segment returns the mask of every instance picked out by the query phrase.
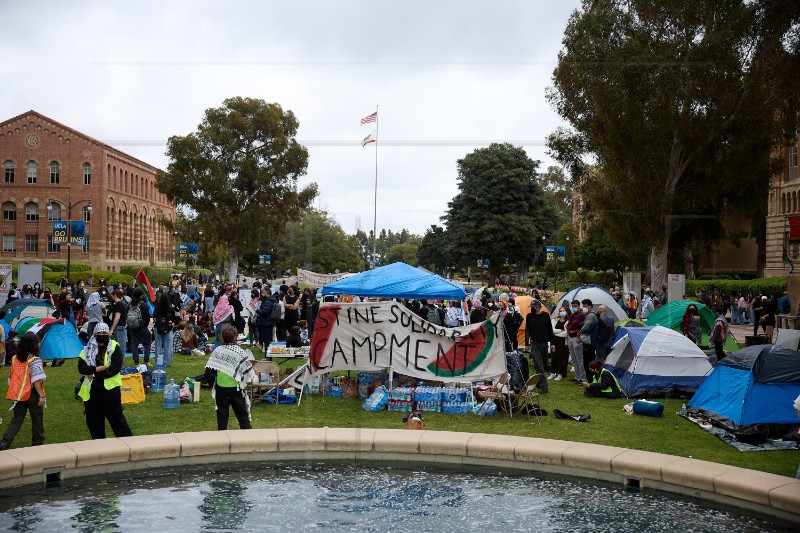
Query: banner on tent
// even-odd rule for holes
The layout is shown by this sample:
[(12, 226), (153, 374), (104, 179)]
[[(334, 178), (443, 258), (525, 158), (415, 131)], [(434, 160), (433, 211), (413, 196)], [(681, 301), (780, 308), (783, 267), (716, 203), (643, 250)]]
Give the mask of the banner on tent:
[(338, 280), (350, 274), (347, 273), (321, 274), (297, 268), (297, 279), (299, 284), (305, 284), (315, 286), (323, 286)]
[(399, 373), (423, 379), (443, 381), (468, 381), (492, 378), (506, 371), (502, 321), (499, 312), (483, 322), (455, 328), (447, 328), (431, 324), (396, 301), (346, 304), (328, 303), (321, 306), (315, 323), (313, 340), (310, 351), (309, 363), (313, 375), (339, 370), (377, 370), (390, 368)]

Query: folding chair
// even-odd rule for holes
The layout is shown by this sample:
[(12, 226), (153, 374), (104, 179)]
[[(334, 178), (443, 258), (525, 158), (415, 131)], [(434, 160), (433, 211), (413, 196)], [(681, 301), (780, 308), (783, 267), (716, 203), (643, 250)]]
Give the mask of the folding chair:
[[(275, 405), (278, 406), (280, 366), (276, 363), (271, 361), (253, 361), (253, 369), (259, 379), (258, 382), (248, 384), (248, 393), (251, 403), (264, 397), (265, 393), (274, 389), (275, 399)], [(261, 375), (265, 373), (271, 375), (273, 378), (266, 382), (260, 381)]]
[(538, 389), (538, 384), (542, 378), (542, 374), (536, 374), (529, 377), (525, 384), (523, 389), (519, 394), (515, 395), (519, 401), (521, 398), (521, 406), (527, 413), (530, 421), (530, 415), (531, 409), (532, 407), (538, 423), (540, 423), (539, 414), (539, 408), (538, 400), (540, 396)]
[[(496, 391), (478, 391), (477, 394), (481, 400), (493, 400), (497, 404), (499, 409), (505, 413), (511, 419), (513, 408), (511, 394), (508, 388), (508, 383), (511, 376), (506, 372), (499, 377), (495, 385)], [(480, 416), (483, 417), (484, 413), (483, 411)]]

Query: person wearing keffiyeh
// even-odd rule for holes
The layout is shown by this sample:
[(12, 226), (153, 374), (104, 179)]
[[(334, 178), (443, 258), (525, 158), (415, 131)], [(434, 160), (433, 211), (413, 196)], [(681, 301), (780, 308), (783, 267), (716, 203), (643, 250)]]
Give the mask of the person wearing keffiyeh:
[(205, 380), (212, 388), (212, 396), (215, 402), (218, 430), (227, 430), (229, 415), (229, 407), (232, 407), (241, 429), (251, 429), (250, 402), (247, 392), (247, 383), (256, 378), (251, 361), (253, 355), (248, 351), (242, 349), (236, 343), (238, 332), (235, 327), (229, 325), (222, 330), (220, 335), (222, 344), (214, 350), (210, 356), (206, 365)]
[(220, 296), (219, 300), (214, 309), (213, 316), (215, 331), (215, 339), (212, 350), (217, 348), (221, 343), (221, 333), (224, 328), (230, 325), (233, 325), (234, 317), (234, 311), (233, 307), (230, 303), (228, 293), (226, 292)]

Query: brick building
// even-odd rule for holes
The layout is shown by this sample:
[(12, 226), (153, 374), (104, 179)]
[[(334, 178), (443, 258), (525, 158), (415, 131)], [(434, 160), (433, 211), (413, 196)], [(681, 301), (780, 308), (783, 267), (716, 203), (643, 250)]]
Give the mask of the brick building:
[(798, 179), (798, 148), (800, 148), (800, 136), (797, 136), (793, 145), (778, 148), (773, 153), (773, 158), (777, 158), (781, 163), (779, 172), (771, 178), (767, 210), (766, 229), (766, 239), (765, 276), (785, 276), (788, 272), (788, 266), (782, 261), (782, 251), (784, 246), (797, 267), (800, 260), (800, 242), (787, 243), (788, 231), (785, 220), (789, 216), (800, 217), (800, 179)]
[[(175, 246), (172, 234), (160, 223), (162, 219), (175, 221), (175, 205), (155, 188), (157, 168), (32, 110), (0, 123), (0, 161), (3, 165), (3, 178), (0, 182), (0, 203), (3, 209), (2, 246), (0, 262), (27, 262), (66, 261), (67, 255), (66, 247), (52, 246), (52, 220), (70, 220), (69, 205), (73, 206), (71, 220), (86, 220), (87, 243), (83, 248), (73, 246), (71, 261), (91, 264), (93, 269), (119, 271), (119, 267), (128, 264), (164, 265), (173, 263)], [(90, 200), (92, 211), (85, 209)]]

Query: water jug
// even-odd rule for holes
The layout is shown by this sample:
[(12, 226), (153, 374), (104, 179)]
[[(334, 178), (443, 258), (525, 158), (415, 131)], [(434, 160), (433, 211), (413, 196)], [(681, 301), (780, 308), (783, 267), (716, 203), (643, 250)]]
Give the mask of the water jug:
[(174, 379), (170, 379), (170, 382), (164, 388), (164, 397), (163, 404), (164, 408), (169, 409), (180, 408), (180, 387), (174, 383)]
[(152, 378), (151, 391), (156, 392), (163, 392), (166, 382), (166, 373), (159, 364), (158, 369), (152, 372)]

